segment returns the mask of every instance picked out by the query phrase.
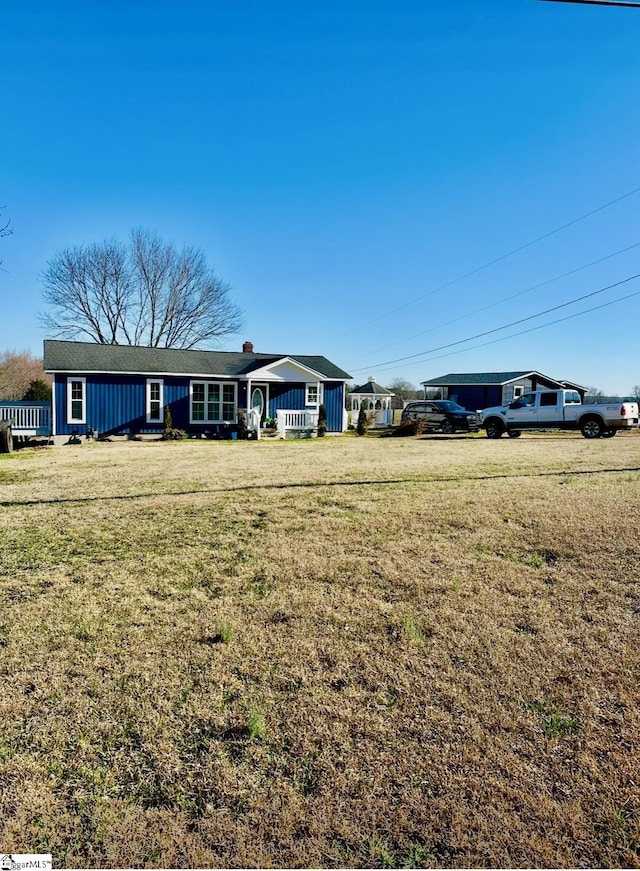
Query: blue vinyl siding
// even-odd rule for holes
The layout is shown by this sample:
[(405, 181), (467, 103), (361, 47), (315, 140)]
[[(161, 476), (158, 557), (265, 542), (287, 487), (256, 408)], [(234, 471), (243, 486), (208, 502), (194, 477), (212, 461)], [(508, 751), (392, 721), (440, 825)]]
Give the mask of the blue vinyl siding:
[[(90, 428), (104, 434), (161, 433), (163, 424), (149, 424), (146, 420), (146, 376), (119, 376), (103, 374), (63, 375), (57, 374), (55, 382), (54, 398), (56, 413), (55, 423), (57, 435), (69, 435), (75, 431), (82, 435)], [(163, 405), (170, 407), (174, 427), (190, 432), (201, 432), (216, 426), (209, 423), (195, 424), (189, 423), (189, 384), (192, 379), (188, 377), (158, 377), (163, 381)], [(275, 417), (278, 409), (305, 409), (305, 385), (301, 383), (270, 383), (269, 388), (269, 416)], [(328, 431), (342, 432), (342, 415), (344, 387), (342, 382), (324, 382), (324, 404), (327, 411)], [(67, 423), (67, 381), (79, 377), (86, 378), (85, 424)], [(238, 385), (238, 409), (245, 410), (247, 403), (247, 384), (241, 381)]]
[(324, 404), (327, 414), (327, 430), (330, 432), (342, 432), (343, 424), (344, 392), (344, 386), (342, 382), (326, 382), (324, 386)]
[(305, 384), (300, 384), (273, 383), (269, 385), (269, 416), (275, 418), (278, 409), (301, 410), (305, 409)]
[[(130, 376), (86, 375), (86, 386), (84, 415), (86, 423), (82, 424), (67, 421), (67, 381), (74, 379), (73, 375), (56, 378), (56, 433), (66, 435), (75, 432), (84, 433), (89, 427), (101, 433), (120, 432), (124, 433), (157, 432), (162, 431), (162, 425), (146, 424), (146, 377)], [(165, 393), (165, 405), (168, 400)]]
[[(67, 379), (73, 379), (74, 375), (57, 376), (55, 387), (56, 417), (56, 434), (68, 435), (75, 431), (82, 434), (90, 427), (102, 434), (115, 433), (129, 434), (162, 432), (163, 424), (146, 423), (146, 376), (114, 376), (97, 374), (86, 376), (86, 393), (85, 424), (67, 423)], [(164, 383), (163, 406), (170, 406), (174, 427), (193, 431), (203, 427), (189, 424), (189, 378), (165, 378)]]
[(502, 400), (502, 387), (499, 385), (461, 385), (448, 387), (448, 397), (456, 401), (460, 405), (466, 409), (474, 411), (501, 404)]

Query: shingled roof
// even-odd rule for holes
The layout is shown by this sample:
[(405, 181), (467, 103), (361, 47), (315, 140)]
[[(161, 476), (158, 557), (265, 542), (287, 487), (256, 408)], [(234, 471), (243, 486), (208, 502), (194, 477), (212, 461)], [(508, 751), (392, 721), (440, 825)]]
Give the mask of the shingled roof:
[(560, 387), (560, 382), (535, 370), (522, 370), (518, 371), (485, 373), (453, 373), (420, 382), (428, 386), (451, 386), (474, 385), (503, 385), (515, 380), (534, 375)]
[(373, 380), (369, 379), (369, 381), (362, 385), (355, 387), (351, 392), (351, 394), (370, 394), (388, 396), (396, 395), (384, 387), (383, 387)]
[(101, 373), (112, 373), (150, 375), (178, 375), (220, 377), (245, 377), (254, 371), (288, 358), (312, 370), (327, 380), (345, 380), (352, 377), (323, 356), (290, 354), (275, 354), (222, 351), (188, 350), (158, 348), (124, 345), (113, 345), (54, 340), (44, 340), (44, 367), (46, 372)]

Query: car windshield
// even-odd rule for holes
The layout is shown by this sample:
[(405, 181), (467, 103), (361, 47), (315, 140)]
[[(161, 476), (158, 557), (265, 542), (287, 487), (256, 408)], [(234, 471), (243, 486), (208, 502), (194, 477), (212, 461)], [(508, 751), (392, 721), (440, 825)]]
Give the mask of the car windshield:
[(466, 410), (462, 407), (456, 403), (452, 401), (440, 401), (436, 403), (437, 407), (443, 411), (452, 412), (462, 412)]

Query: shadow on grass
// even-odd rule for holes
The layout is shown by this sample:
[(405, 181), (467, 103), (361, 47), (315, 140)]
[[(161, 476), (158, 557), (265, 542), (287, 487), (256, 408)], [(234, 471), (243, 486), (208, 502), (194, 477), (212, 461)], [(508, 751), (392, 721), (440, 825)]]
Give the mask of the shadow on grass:
[(139, 493), (90, 496), (66, 497), (47, 499), (9, 500), (0, 500), (1, 507), (75, 503), (80, 504), (95, 502), (121, 501), (170, 496), (178, 496), (200, 494), (255, 492), (274, 490), (307, 489), (334, 487), (387, 486), (413, 484), (430, 484), (536, 478), (559, 478), (635, 472), (640, 472), (640, 467), (623, 467), (619, 468), (577, 470), (565, 469), (559, 471), (499, 473), (480, 475), (464, 475), (420, 478), (416, 477), (401, 478), (340, 481), (278, 483), (245, 485), (233, 487), (176, 489), (167, 491), (155, 491)]

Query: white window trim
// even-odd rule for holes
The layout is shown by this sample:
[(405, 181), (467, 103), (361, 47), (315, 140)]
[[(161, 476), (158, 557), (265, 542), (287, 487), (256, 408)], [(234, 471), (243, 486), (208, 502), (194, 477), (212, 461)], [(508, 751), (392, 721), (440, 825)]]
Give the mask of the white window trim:
[[(319, 407), (319, 405), (323, 404), (324, 398), (324, 384), (321, 382), (307, 382), (305, 385), (305, 406), (315, 407)], [(316, 402), (309, 399), (309, 388), (317, 388), (318, 401)]]
[[(86, 378), (77, 376), (72, 378), (70, 375), (67, 379), (67, 425), (80, 424), (86, 424)], [(82, 395), (81, 399), (82, 405), (82, 416), (80, 419), (72, 417), (72, 384), (80, 381), (82, 385)]]
[(57, 423), (56, 404), (57, 406), (56, 397), (57, 392), (56, 383), (56, 378), (55, 373), (52, 376), (52, 391), (51, 414), (51, 435), (57, 435), (56, 427)]
[[(151, 378), (146, 378), (146, 420), (147, 424), (164, 424), (164, 384), (163, 379)], [(151, 384), (158, 384), (160, 387), (159, 394), (160, 410), (160, 414), (159, 418), (155, 419), (151, 417)]]
[[(211, 424), (234, 423), (237, 421), (238, 400), (238, 386), (237, 382), (210, 381), (199, 379), (195, 379), (189, 382), (189, 418), (190, 424), (203, 426)], [(205, 385), (205, 415), (207, 402), (206, 400), (207, 386), (212, 385), (222, 388), (225, 386), (231, 386), (234, 390), (234, 414), (231, 420), (224, 418), (213, 420), (206, 419), (202, 420), (193, 420), (193, 387), (197, 384)], [(223, 405), (223, 392), (220, 388), (220, 413), (222, 413)]]
[(513, 398), (514, 400), (520, 397), (524, 394), (525, 390), (524, 386), (520, 385), (515, 385), (513, 389)]

